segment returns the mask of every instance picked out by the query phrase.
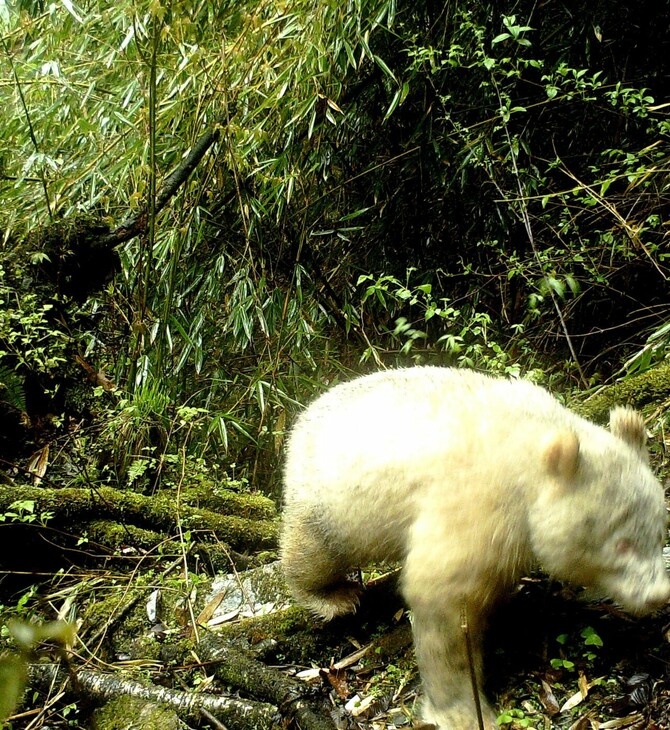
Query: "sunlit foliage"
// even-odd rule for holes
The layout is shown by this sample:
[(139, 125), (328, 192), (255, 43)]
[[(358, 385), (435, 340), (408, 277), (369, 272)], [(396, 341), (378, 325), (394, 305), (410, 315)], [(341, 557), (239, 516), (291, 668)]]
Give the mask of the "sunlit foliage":
[[(515, 5), (514, 12), (485, 4), (396, 3), (392, 0), (278, 0), (85, 3), (0, 3), (5, 74), (0, 89), (5, 114), (2, 119), (3, 246), (8, 253), (21, 251), (24, 282), (45, 252), (21, 249), (30, 232), (53, 221), (91, 214), (114, 228), (136, 212), (147, 211), (147, 233), (121, 246), (122, 274), (82, 311), (99, 324), (72, 336), (80, 354), (108, 374), (123, 393), (109, 431), (121, 434), (142, 413), (141, 442), (162, 450), (175, 422), (172, 402), (200, 409), (199, 449), (226, 448), (257, 469), (273, 468), (289, 410), (340, 370), (415, 360), (462, 364), (514, 372), (536, 366), (538, 353), (557, 355), (583, 384), (595, 374), (611, 372), (655, 330), (661, 333), (630, 366), (642, 367), (665, 353), (667, 306), (653, 292), (666, 281), (667, 123), (662, 67), (668, 55), (658, 14), (633, 34), (632, 11), (618, 7), (572, 11), (569, 4)], [(154, 217), (151, 204), (161, 183), (205, 132), (215, 129), (220, 137), (184, 188)], [(19, 361), (0, 355), (6, 373)], [(616, 348), (609, 351), (608, 328), (616, 332)], [(18, 337), (11, 327), (0, 338)]]

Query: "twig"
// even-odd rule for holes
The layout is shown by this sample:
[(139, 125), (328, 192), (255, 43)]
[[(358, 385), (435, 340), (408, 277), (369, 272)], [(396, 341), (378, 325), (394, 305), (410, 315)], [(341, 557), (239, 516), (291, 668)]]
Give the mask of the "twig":
[(638, 230), (634, 225), (632, 225), (620, 214), (615, 206), (601, 195), (590, 185), (582, 181), (561, 162), (561, 170), (581, 188), (585, 190), (606, 210), (610, 213), (621, 226), (632, 243), (641, 249), (654, 267), (661, 276), (663, 280), (668, 281), (668, 275), (661, 268), (658, 263), (640, 237)]
[(200, 712), (205, 719), (217, 730), (228, 730), (224, 724), (220, 722), (217, 718), (204, 708), (201, 708)]
[(473, 695), (479, 730), (485, 730), (484, 725), (476, 673), (474, 663), (472, 647), (467, 614), (467, 607), (464, 603), (461, 610), (461, 628), (463, 633), (466, 649)]
[[(107, 631), (113, 626), (125, 618), (141, 599), (146, 598), (146, 593), (140, 590), (135, 596), (130, 599), (108, 618), (88, 639), (87, 643), (93, 645), (101, 641)], [(176, 568), (180, 566), (181, 562), (181, 557), (173, 562), (161, 573), (160, 578), (164, 579)]]
[[(520, 202), (520, 214), (535, 260), (541, 272), (542, 264), (535, 240), (529, 214), (523, 185), (519, 171), (510, 133), (507, 124), (503, 121), (502, 126), (506, 137)], [(572, 357), (584, 387), (588, 387), (588, 380), (581, 366), (556, 295), (553, 288), (549, 286), (548, 290), (562, 330)], [(499, 88), (495, 79), (492, 74), (492, 81), (501, 109), (503, 104)], [(503, 193), (494, 179), (494, 183), (502, 195)]]

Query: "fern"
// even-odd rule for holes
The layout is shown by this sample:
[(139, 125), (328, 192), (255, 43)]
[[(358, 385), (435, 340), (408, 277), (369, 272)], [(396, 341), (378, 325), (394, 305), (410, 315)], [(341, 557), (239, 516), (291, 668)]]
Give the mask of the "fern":
[(22, 378), (12, 369), (0, 363), (0, 403), (5, 404), (22, 412), (26, 412), (26, 403), (25, 392), (23, 387)]

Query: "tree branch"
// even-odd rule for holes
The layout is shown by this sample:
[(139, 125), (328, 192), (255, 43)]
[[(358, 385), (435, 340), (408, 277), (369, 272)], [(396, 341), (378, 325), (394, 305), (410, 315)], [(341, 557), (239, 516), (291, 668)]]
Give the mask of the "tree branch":
[[(184, 720), (200, 718), (202, 708), (206, 710), (232, 730), (248, 730), (252, 727), (256, 730), (276, 730), (280, 725), (280, 718), (276, 707), (266, 703), (191, 692), (178, 691), (152, 685), (148, 686), (116, 674), (106, 674), (90, 670), (80, 669), (70, 676), (70, 686), (72, 690), (93, 700), (106, 700), (124, 695), (135, 697), (154, 703), (168, 705)], [(66, 679), (65, 672), (55, 664), (39, 664), (30, 666), (30, 685), (51, 686)]]
[[(215, 129), (206, 132), (195, 144), (184, 160), (171, 174), (166, 177), (157, 194), (155, 208), (156, 213), (160, 212), (171, 198), (188, 179), (207, 151), (218, 140), (220, 135), (219, 131)], [(148, 215), (146, 208), (123, 221), (120, 225), (108, 234), (100, 237), (100, 243), (113, 246), (117, 245), (145, 232)]]

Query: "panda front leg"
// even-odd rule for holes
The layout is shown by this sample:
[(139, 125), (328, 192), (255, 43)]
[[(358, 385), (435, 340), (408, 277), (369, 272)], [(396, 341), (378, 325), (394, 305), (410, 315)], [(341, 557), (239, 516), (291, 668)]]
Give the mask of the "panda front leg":
[(434, 511), (413, 529), (402, 579), (402, 592), (413, 615), (413, 633), (418, 667), (421, 675), (425, 697), (421, 718), (443, 730), (480, 730), (480, 716), (485, 730), (497, 730), (496, 715), (482, 692), (482, 639), (488, 613), (498, 593), (496, 589), (497, 577), (491, 574), (491, 566), (478, 561), (478, 552), (462, 533), (457, 540), (455, 532), (437, 524), (440, 515)]

